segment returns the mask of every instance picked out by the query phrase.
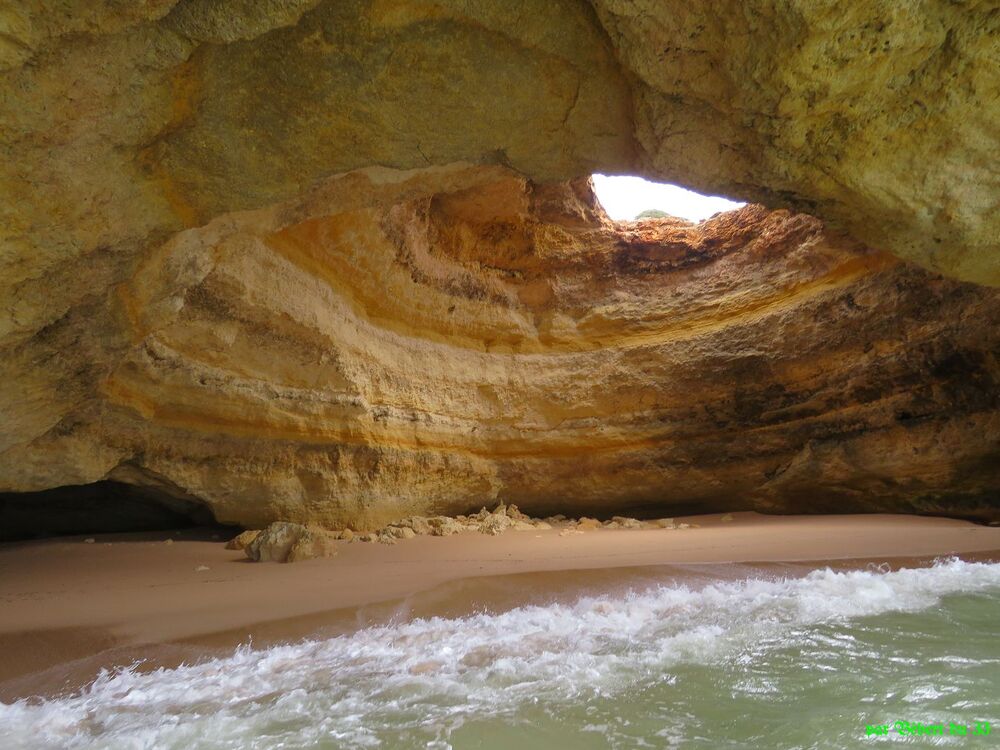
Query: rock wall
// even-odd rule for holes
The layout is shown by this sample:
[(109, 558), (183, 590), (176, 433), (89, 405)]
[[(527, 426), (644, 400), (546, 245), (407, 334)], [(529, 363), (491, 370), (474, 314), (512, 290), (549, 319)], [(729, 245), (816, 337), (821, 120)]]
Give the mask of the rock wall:
[[(992, 3), (745, 1), (708, 5), (642, 0), (442, 0), (230, 0), (44, 3), (31, 0), (0, 10), (0, 384), (0, 491), (35, 491), (108, 479), (205, 501), (220, 520), (257, 524), (279, 518), (372, 526), (414, 512), (459, 512), (503, 496), (533, 511), (605, 512), (653, 503), (785, 509), (903, 509), (981, 514), (998, 503), (996, 293), (896, 263), (897, 256), (953, 278), (1000, 286), (998, 188), (1000, 15)], [(638, 173), (820, 217), (751, 208), (695, 228), (674, 223), (613, 226), (597, 211), (581, 177), (596, 171)]]
[(468, 166), (403, 173), (378, 169), (332, 178), (298, 200), (263, 210), (229, 214), (179, 234), (148, 255), (95, 319), (63, 322), (64, 353), (87, 363), (69, 388), (87, 397), (38, 438), (4, 452), (0, 469), (7, 488), (21, 491), (107, 479), (165, 488), (205, 501), (219, 521), (258, 526), (280, 519), (373, 529), (406, 515), (467, 512), (503, 498), (537, 514), (564, 512), (606, 515), (639, 509), (895, 510), (990, 515), (1000, 483), (1000, 325), (1000, 292), (934, 276), (830, 232), (815, 218), (752, 206), (694, 225), (675, 219), (613, 224), (597, 206), (588, 181), (536, 184), (507, 169)]

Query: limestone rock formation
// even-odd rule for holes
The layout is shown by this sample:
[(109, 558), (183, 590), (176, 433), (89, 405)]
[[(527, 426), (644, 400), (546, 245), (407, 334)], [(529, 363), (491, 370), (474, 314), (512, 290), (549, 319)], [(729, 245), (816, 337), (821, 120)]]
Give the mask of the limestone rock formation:
[[(251, 540), (242, 548), (248, 558), (256, 562), (297, 562), (310, 559), (331, 557), (336, 555), (336, 536), (322, 529), (310, 528), (300, 524), (284, 522), (274, 522), (259, 532), (255, 532)], [(241, 533), (233, 542), (245, 536)]]
[(306, 527), (299, 524), (280, 522), (275, 522), (258, 532), (249, 543), (243, 548), (248, 558), (256, 562), (285, 562), (292, 548), (307, 531)]
[(261, 532), (260, 530), (246, 530), (229, 540), (226, 545), (226, 549), (235, 550), (246, 550), (254, 540), (258, 537)]
[[(997, 177), (1000, 17), (991, 3), (843, 3), (754, 0), (701, 5), (647, 0), (525, 0), (519, 3), (391, 0), (160, 0), (51, 4), (31, 0), (0, 10), (0, 299), (0, 492), (28, 492), (108, 480), (151, 489), (173, 500), (204, 503), (219, 520), (258, 528), (279, 519), (374, 530), (407, 515), (467, 512), (502, 497), (536, 513), (570, 510), (604, 516), (645, 505), (682, 509), (905, 510), (987, 516), (998, 506), (998, 293), (953, 279), (1000, 285), (1000, 181)], [(615, 226), (597, 208), (584, 178), (593, 171), (639, 173), (817, 216), (753, 206), (697, 226), (669, 220)]]
[(1000, 153), (1000, 15), (995, 2), (940, 3), (915, 0), (892, 2), (785, 0), (730, 0), (696, 4), (681, 0), (595, 0), (594, 9), (630, 83), (640, 163), (647, 173), (709, 191), (743, 196), (772, 206), (782, 205), (823, 217), (868, 244), (955, 277), (1000, 286), (1000, 168), (995, 154)]
[(257, 528), (278, 519), (371, 530), (408, 515), (458, 514), (504, 497), (538, 514), (559, 510), (607, 515), (644, 506), (673, 505), (680, 509), (907, 510), (987, 513), (998, 486), (1000, 292), (932, 276), (824, 230), (815, 218), (751, 206), (695, 226), (676, 219), (614, 225), (598, 209), (587, 181), (540, 186), (501, 168), (466, 167), (399, 174), (375, 171), (333, 178), (297, 202), (224, 217), (176, 236), (148, 255), (129, 280), (116, 287), (102, 328), (83, 320), (69, 329), (84, 343), (96, 336), (120, 342), (106, 361), (92, 349), (64, 354), (94, 360), (76, 375), (75, 390), (90, 393), (53, 428), (3, 454), (5, 489), (24, 490), (110, 478), (152, 482), (206, 502), (218, 520)]

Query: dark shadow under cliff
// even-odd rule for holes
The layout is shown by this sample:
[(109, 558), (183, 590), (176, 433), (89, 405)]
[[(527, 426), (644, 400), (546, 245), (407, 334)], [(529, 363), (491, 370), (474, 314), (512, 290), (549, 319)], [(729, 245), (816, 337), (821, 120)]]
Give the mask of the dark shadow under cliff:
[(160, 491), (112, 481), (101, 481), (91, 484), (59, 487), (44, 491), (24, 493), (0, 493), (0, 542), (56, 536), (98, 533), (114, 533), (174, 529), (215, 524), (215, 520), (207, 507), (194, 501), (177, 498)]

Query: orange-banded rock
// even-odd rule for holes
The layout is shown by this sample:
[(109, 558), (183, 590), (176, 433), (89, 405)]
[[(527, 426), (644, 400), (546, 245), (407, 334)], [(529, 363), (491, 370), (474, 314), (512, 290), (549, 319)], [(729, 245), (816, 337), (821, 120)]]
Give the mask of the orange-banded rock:
[[(22, 492), (107, 479), (146, 486), (205, 503), (219, 521), (259, 528), (277, 520), (370, 530), (407, 516), (457, 515), (505, 499), (537, 517), (558, 512), (609, 517), (628, 510), (913, 511), (985, 517), (996, 513), (1000, 478), (1000, 292), (936, 276), (828, 230), (816, 218), (752, 205), (696, 225), (672, 219), (615, 224), (598, 207), (587, 180), (536, 184), (503, 167), (456, 166), (404, 172), (373, 168), (329, 178), (291, 202), (218, 217), (152, 248), (107, 299), (82, 308), (19, 349), (20, 363), (61, 371), (60, 397), (41, 415), (24, 412), (19, 440), (9, 440), (0, 456), (1, 489)], [(24, 369), (20, 383), (43, 398), (47, 374)]]

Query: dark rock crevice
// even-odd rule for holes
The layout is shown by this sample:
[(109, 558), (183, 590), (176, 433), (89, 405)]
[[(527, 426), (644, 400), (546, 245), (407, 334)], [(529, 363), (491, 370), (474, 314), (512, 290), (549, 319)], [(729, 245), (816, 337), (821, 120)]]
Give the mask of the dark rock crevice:
[(215, 524), (215, 519), (207, 506), (194, 500), (181, 498), (164, 490), (106, 480), (89, 484), (64, 486), (38, 492), (0, 493), (0, 542), (69, 535), (169, 530)]

